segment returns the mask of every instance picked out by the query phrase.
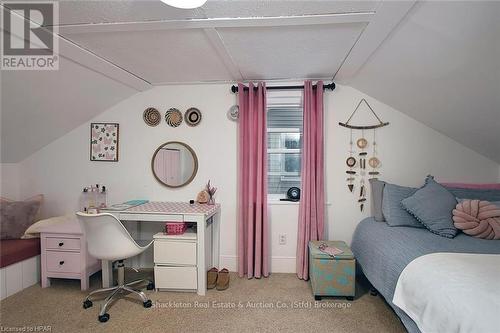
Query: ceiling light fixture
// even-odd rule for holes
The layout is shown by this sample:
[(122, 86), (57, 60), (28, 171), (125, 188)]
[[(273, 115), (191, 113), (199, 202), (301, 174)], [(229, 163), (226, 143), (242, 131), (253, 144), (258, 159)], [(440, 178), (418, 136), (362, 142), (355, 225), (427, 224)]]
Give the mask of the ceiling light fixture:
[(183, 9), (192, 9), (200, 7), (205, 4), (206, 0), (160, 0), (164, 3), (170, 6)]

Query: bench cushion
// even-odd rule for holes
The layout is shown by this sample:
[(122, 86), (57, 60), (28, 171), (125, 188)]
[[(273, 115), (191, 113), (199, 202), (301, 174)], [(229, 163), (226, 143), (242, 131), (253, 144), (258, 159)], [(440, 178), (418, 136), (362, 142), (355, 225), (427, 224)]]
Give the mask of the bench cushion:
[(26, 239), (4, 240), (0, 241), (0, 268), (16, 263), (35, 256), (40, 254), (40, 238), (34, 238), (32, 239)]

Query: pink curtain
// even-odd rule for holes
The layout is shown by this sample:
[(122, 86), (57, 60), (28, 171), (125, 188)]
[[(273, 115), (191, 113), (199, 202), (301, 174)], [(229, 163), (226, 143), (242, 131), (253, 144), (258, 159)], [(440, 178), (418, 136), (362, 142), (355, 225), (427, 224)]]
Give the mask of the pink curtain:
[(308, 249), (308, 243), (312, 240), (319, 240), (323, 238), (325, 213), (324, 184), (323, 119), (323, 82), (319, 81), (314, 89), (311, 81), (305, 81), (304, 88), (303, 140), (301, 178), (302, 188), (299, 209), (299, 213), (298, 234), (296, 263), (297, 275), (299, 279), (308, 280), (309, 276)]
[(268, 243), (267, 187), (267, 142), (266, 107), (266, 89), (264, 83), (259, 83), (256, 90), (251, 82), (246, 90), (242, 84), (238, 84), (239, 108), (239, 139), (238, 192), (239, 196), (238, 229), (238, 268), (239, 276), (242, 277), (246, 274), (248, 278), (257, 278), (269, 276)]

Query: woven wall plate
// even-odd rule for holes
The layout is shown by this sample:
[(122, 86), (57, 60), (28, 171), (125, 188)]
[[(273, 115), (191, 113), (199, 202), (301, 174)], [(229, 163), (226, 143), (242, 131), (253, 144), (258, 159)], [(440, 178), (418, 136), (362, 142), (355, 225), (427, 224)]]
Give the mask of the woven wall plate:
[(177, 127), (182, 123), (183, 119), (182, 113), (177, 109), (175, 108), (171, 108), (166, 111), (165, 118), (165, 120), (168, 125), (172, 127)]
[(150, 107), (143, 111), (143, 119), (146, 124), (150, 126), (156, 126), (160, 123), (161, 119), (161, 115), (159, 111), (152, 107)]
[(184, 115), (184, 119), (187, 125), (191, 126), (192, 127), (196, 126), (201, 122), (202, 116), (202, 115), (199, 109), (192, 107), (187, 110)]

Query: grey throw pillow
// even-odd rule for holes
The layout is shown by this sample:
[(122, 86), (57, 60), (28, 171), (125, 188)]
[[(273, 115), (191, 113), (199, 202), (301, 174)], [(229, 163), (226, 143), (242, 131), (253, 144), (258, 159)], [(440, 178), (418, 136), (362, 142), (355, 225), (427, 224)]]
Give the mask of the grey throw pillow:
[(379, 222), (384, 222), (386, 221), (383, 215), (382, 209), (383, 191), (386, 183), (377, 179), (370, 179), (371, 193), (371, 213), (375, 220)]
[(419, 228), (423, 228), (423, 225), (418, 221), (401, 206), (401, 201), (413, 195), (418, 190), (415, 188), (407, 187), (386, 183), (383, 189), (382, 209), (383, 215), (387, 223), (391, 226), (406, 226)]
[(445, 187), (456, 197), (466, 199), (473, 199), (489, 201), (491, 202), (496, 201), (500, 201), (500, 190), (490, 189), (467, 189), (461, 188)]
[(443, 186), (433, 180), (433, 176), (428, 176), (424, 186), (418, 190), (411, 196), (401, 201), (401, 205), (429, 230), (434, 233), (444, 237), (451, 238), (455, 237), (458, 231), (454, 226), (452, 218), (452, 212), (457, 203), (455, 196)]
[(39, 210), (41, 202), (39, 201), (16, 201), (12, 202), (0, 201), (0, 240), (9, 239), (20, 239), (23, 234), (24, 234), (25, 230), (35, 222), (35, 218)]

